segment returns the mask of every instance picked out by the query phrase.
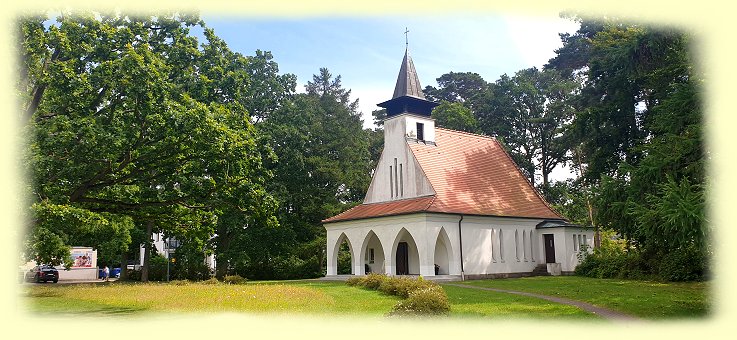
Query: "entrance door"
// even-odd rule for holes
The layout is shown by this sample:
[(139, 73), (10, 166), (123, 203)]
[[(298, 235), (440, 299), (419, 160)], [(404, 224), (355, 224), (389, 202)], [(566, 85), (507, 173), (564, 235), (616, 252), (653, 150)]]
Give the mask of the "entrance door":
[(543, 234), (545, 246), (544, 244), (546, 263), (556, 263), (555, 254), (554, 239), (554, 235), (552, 234)]
[(409, 275), (408, 264), (408, 244), (405, 242), (399, 242), (397, 247), (396, 260), (396, 275)]

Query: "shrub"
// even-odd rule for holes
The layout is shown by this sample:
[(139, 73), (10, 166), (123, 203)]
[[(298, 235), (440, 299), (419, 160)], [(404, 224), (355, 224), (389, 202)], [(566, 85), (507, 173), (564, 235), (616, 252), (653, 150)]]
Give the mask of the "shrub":
[(346, 281), (347, 286), (348, 285), (351, 286), (363, 286), (364, 277), (359, 277), (355, 276), (350, 278)]
[(429, 285), (428, 286), (412, 291), (406, 299), (401, 301), (395, 305), (389, 315), (403, 316), (414, 315), (447, 315), (450, 311), (450, 304), (446, 293), (439, 285)]
[(129, 269), (127, 271), (127, 280), (134, 281), (140, 281), (141, 279), (141, 270)]
[(351, 286), (361, 286), (370, 289), (378, 290), (386, 294), (398, 296), (404, 299), (394, 306), (389, 315), (440, 315), (447, 314), (451, 308), (446, 293), (440, 286), (433, 282), (425, 280), (421, 277), (416, 279), (409, 277), (388, 277), (382, 274), (372, 273), (363, 277), (353, 277), (348, 279), (346, 283)]
[(361, 282), (361, 285), (366, 288), (375, 290), (379, 289), (380, 285), (389, 279), (385, 274), (371, 273), (366, 275)]
[(242, 284), (244, 283), (248, 280), (238, 275), (227, 275), (223, 278), (223, 282), (227, 284)]
[(377, 289), (378, 290), (386, 294), (391, 295), (396, 295), (398, 282), (398, 279), (393, 277), (387, 277), (387, 279), (382, 281)]
[(658, 274), (663, 280), (672, 281), (682, 281), (703, 280), (706, 276), (708, 268), (708, 262), (707, 257), (703, 252), (699, 252), (695, 247), (686, 247), (688, 248), (675, 250), (664, 255), (658, 267)]
[(167, 259), (163, 255), (157, 254), (150, 258), (149, 267), (149, 281), (166, 281), (167, 277)]
[(381, 280), (377, 289), (385, 294), (398, 296), (402, 298), (407, 298), (413, 291), (426, 288), (438, 285), (434, 283), (421, 278), (415, 279), (408, 277), (401, 277), (397, 278), (393, 277), (387, 277), (380, 274)]
[(214, 277), (207, 280), (200, 282), (203, 284), (218, 284), (221, 282), (216, 278)]

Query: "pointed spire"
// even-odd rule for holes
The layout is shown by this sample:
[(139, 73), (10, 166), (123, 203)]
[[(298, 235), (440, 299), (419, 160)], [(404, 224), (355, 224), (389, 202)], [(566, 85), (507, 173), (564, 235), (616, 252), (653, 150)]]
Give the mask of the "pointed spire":
[(408, 50), (407, 48), (402, 62), (392, 98), (397, 98), (403, 96), (411, 96), (416, 98), (425, 99), (413, 62), (409, 54)]

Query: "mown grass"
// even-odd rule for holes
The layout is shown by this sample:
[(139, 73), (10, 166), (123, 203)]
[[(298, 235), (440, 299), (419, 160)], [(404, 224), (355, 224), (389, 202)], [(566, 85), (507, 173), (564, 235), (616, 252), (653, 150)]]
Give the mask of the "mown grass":
[[(182, 285), (158, 283), (141, 284), (123, 283), (67, 284), (28, 284), (23, 286), (23, 299), (28, 310), (40, 315), (133, 316), (161, 312), (198, 312), (293, 313), (300, 314), (380, 317), (386, 315), (400, 299), (376, 291), (348, 286), (342, 282), (306, 281), (270, 281), (235, 285), (217, 284), (213, 285), (193, 283)], [(707, 283), (664, 283), (618, 280), (606, 280), (577, 277), (536, 277), (532, 278), (467, 281), (464, 284), (537, 293), (583, 301), (648, 319), (658, 319), (684, 317), (701, 317), (707, 315), (710, 307)], [(503, 293), (450, 286), (445, 285), (445, 289), (451, 303), (451, 317), (463, 318), (530, 319), (598, 319), (599, 317), (574, 307), (555, 303), (540, 299)]]
[(512, 279), (505, 279), (469, 281), (463, 283), (469, 285), (529, 292), (578, 300), (641, 317), (651, 319), (663, 319), (693, 317), (703, 317), (709, 314), (710, 306), (709, 282), (661, 283), (655, 282), (609, 279), (598, 279), (574, 276), (549, 276)]
[(56, 315), (61, 314), (135, 315), (144, 312), (166, 311), (171, 312), (229, 312), (327, 314), (354, 315), (384, 315), (397, 302), (396, 298), (377, 294), (348, 286), (342, 283), (319, 282), (315, 283), (294, 282), (287, 284), (208, 285), (204, 284), (173, 285), (165, 284), (125, 284), (121, 283), (69, 285), (31, 285), (24, 288), (28, 310), (43, 314), (52, 313)]
[(510, 319), (559, 319), (563, 320), (576, 319), (599, 319), (597, 315), (586, 312), (576, 307), (551, 302), (535, 298), (489, 291), (471, 289), (445, 285), (444, 288), (451, 303), (451, 316), (466, 318), (480, 317), (487, 318)]

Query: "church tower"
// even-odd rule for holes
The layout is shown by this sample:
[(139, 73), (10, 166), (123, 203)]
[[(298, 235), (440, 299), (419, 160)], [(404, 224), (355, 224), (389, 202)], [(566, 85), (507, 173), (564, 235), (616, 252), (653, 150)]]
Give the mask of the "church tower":
[(372, 181), (363, 203), (373, 203), (407, 199), (433, 195), (435, 193), (408, 146), (409, 143), (435, 146), (435, 122), (431, 115), (432, 109), (439, 104), (426, 99), (424, 95), (412, 60), (407, 49), (401, 64), (392, 99), (376, 105), (386, 109), (388, 115), (384, 121), (384, 148)]
[(440, 104), (427, 100), (424, 95), (412, 60), (407, 49), (401, 64), (392, 99), (376, 105), (386, 109), (387, 117), (384, 122), (385, 138), (385, 143), (396, 143), (403, 142), (404, 138), (423, 143), (434, 143), (434, 121), (431, 117), (432, 109)]

